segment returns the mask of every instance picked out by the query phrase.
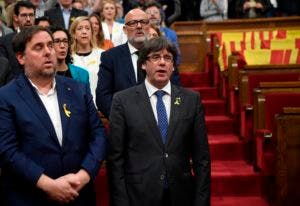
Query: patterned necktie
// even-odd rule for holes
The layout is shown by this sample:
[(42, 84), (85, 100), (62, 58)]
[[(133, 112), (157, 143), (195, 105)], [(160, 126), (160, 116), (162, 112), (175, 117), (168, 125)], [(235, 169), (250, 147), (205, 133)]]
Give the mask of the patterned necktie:
[(162, 98), (165, 94), (165, 92), (161, 90), (159, 90), (155, 93), (157, 97), (156, 111), (157, 109), (158, 126), (160, 130), (161, 135), (163, 143), (165, 144), (167, 139), (168, 125), (168, 121), (166, 109)]

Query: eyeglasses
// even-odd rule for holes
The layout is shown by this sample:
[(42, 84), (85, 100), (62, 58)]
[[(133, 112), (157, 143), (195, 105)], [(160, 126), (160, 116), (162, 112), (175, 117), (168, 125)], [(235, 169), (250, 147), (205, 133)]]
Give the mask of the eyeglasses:
[(60, 43), (63, 43), (64, 46), (68, 46), (69, 42), (68, 43), (68, 39), (54, 39), (53, 42), (55, 45), (60, 45)]
[(126, 23), (124, 24), (126, 25), (133, 28), (133, 27), (137, 27), (139, 22), (142, 27), (148, 25), (149, 24), (149, 20), (147, 19), (143, 19), (141, 20), (133, 20)]
[(19, 14), (21, 18), (25, 18), (24, 19), (29, 17), (30, 19), (35, 18), (35, 17), (34, 13), (28, 13), (30, 14), (23, 13), (21, 14)]
[(156, 63), (160, 61), (161, 59), (165, 59), (163, 60), (167, 63), (169, 63), (173, 62), (173, 56), (169, 55), (164, 55), (162, 56), (158, 54), (153, 54), (155, 55), (148, 56), (147, 59), (154, 63)]

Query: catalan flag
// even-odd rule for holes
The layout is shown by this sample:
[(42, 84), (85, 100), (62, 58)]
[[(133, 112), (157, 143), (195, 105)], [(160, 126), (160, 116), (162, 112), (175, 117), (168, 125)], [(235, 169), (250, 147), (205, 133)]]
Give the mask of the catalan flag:
[(221, 71), (226, 70), (228, 65), (227, 59), (229, 55), (233, 52), (239, 52), (243, 56), (245, 60), (248, 65), (283, 64), (291, 64), (300, 63), (300, 27), (299, 29), (281, 30), (248, 31), (242, 32), (237, 31), (235, 32), (228, 32), (218, 33), (217, 35), (220, 47), (219, 50), (219, 58), (218, 58)]

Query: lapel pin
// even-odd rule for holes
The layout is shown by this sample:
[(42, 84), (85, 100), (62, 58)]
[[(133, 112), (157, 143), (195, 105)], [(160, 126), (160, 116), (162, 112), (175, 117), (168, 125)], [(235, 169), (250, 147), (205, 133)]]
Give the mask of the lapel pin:
[(65, 104), (63, 104), (63, 107), (65, 115), (69, 118), (70, 118), (71, 113), (72, 112), (67, 109), (67, 105)]
[(180, 105), (181, 101), (181, 98), (180, 97), (176, 97), (174, 103), (176, 105)]

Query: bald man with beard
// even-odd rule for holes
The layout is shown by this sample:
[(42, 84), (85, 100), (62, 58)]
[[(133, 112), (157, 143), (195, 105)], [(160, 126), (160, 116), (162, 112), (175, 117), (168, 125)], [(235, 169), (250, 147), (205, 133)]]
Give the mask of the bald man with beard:
[[(129, 11), (125, 17), (125, 23), (123, 29), (128, 39), (127, 43), (120, 45), (102, 53), (100, 68), (98, 75), (98, 83), (96, 93), (96, 103), (99, 110), (103, 113), (105, 117), (109, 117), (113, 94), (117, 92), (139, 84), (145, 80), (145, 73), (137, 66), (138, 52), (143, 46), (144, 42), (147, 38), (149, 30), (149, 22), (148, 15), (140, 9), (134, 9)], [(178, 74), (174, 79), (174, 83), (179, 85)]]

